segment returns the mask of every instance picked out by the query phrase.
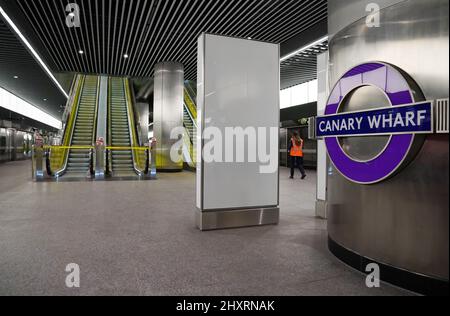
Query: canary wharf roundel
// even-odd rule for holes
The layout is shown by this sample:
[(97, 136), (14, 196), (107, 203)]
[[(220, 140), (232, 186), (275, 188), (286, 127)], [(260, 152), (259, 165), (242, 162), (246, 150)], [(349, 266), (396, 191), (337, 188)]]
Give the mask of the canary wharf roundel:
[[(320, 138), (324, 138), (329, 156), (333, 164), (340, 173), (350, 181), (361, 184), (374, 184), (387, 179), (394, 175), (411, 161), (421, 148), (425, 134), (433, 133), (433, 102), (424, 100), (419, 88), (409, 76), (394, 66), (380, 62), (372, 62), (359, 65), (346, 72), (339, 80), (331, 92), (325, 110), (325, 115), (316, 118), (316, 135)], [(368, 151), (377, 151), (368, 156), (363, 155)]]

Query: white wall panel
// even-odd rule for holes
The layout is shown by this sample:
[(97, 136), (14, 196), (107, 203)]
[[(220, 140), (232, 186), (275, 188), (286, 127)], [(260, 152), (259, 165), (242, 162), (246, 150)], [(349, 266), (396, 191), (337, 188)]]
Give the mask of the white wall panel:
[[(199, 168), (198, 191), (198, 206), (203, 210), (229, 209), (278, 206), (278, 184), (279, 180), (278, 169), (279, 136), (271, 142), (269, 135), (269, 128), (276, 129), (277, 135), (279, 130), (280, 90), (279, 46), (267, 43), (206, 34), (200, 38), (199, 49), (199, 73), (198, 84), (199, 130), (203, 131), (216, 127), (224, 137), (226, 127), (263, 128), (266, 133), (266, 148), (276, 152), (275, 158), (272, 162), (276, 167), (273, 173), (261, 173), (260, 167), (268, 165), (259, 161), (251, 162), (246, 154), (245, 162), (204, 162), (204, 156), (202, 152), (202, 164)], [(222, 150), (224, 161), (227, 148), (223, 138)], [(209, 141), (203, 140), (203, 146)], [(248, 149), (248, 140), (244, 147)]]

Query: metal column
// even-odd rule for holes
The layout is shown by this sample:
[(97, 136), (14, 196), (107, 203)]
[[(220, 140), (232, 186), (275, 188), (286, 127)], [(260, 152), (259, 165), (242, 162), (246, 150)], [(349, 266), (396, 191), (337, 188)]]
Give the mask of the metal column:
[(157, 141), (156, 150), (156, 165), (158, 170), (177, 171), (181, 171), (183, 167), (182, 152), (182, 144), (176, 136), (183, 136), (173, 132), (183, 127), (183, 108), (184, 68), (182, 64), (173, 62), (164, 62), (155, 65), (154, 86), (154, 135)]

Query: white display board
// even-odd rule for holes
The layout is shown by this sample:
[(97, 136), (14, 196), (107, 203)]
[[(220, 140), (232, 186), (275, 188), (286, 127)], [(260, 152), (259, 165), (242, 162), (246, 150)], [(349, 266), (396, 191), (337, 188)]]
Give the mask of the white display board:
[[(202, 211), (272, 207), (279, 206), (279, 118), (280, 70), (279, 45), (256, 41), (207, 34), (203, 34), (199, 39), (198, 66), (198, 123), (199, 129), (197, 147), (198, 158), (197, 177), (197, 207)], [(221, 137), (222, 145), (211, 150), (213, 135)], [(234, 132), (245, 131), (249, 137), (234, 137)], [(244, 148), (244, 159), (238, 159), (236, 153), (240, 148)], [(271, 156), (269, 162), (261, 152)], [(211, 156), (223, 158), (211, 161)], [(256, 148), (252, 145), (256, 136)], [(230, 138), (234, 145), (230, 146)], [(230, 153), (230, 148), (235, 151)]]

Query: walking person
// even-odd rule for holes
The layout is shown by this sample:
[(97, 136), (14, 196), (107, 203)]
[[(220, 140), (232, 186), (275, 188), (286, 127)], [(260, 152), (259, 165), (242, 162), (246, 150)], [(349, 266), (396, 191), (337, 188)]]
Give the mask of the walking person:
[(294, 132), (291, 138), (289, 145), (288, 151), (291, 158), (291, 174), (290, 179), (294, 179), (295, 168), (297, 167), (300, 171), (302, 176), (301, 178), (302, 180), (306, 178), (306, 173), (304, 169), (303, 146), (304, 142), (302, 138), (299, 136), (298, 132)]

